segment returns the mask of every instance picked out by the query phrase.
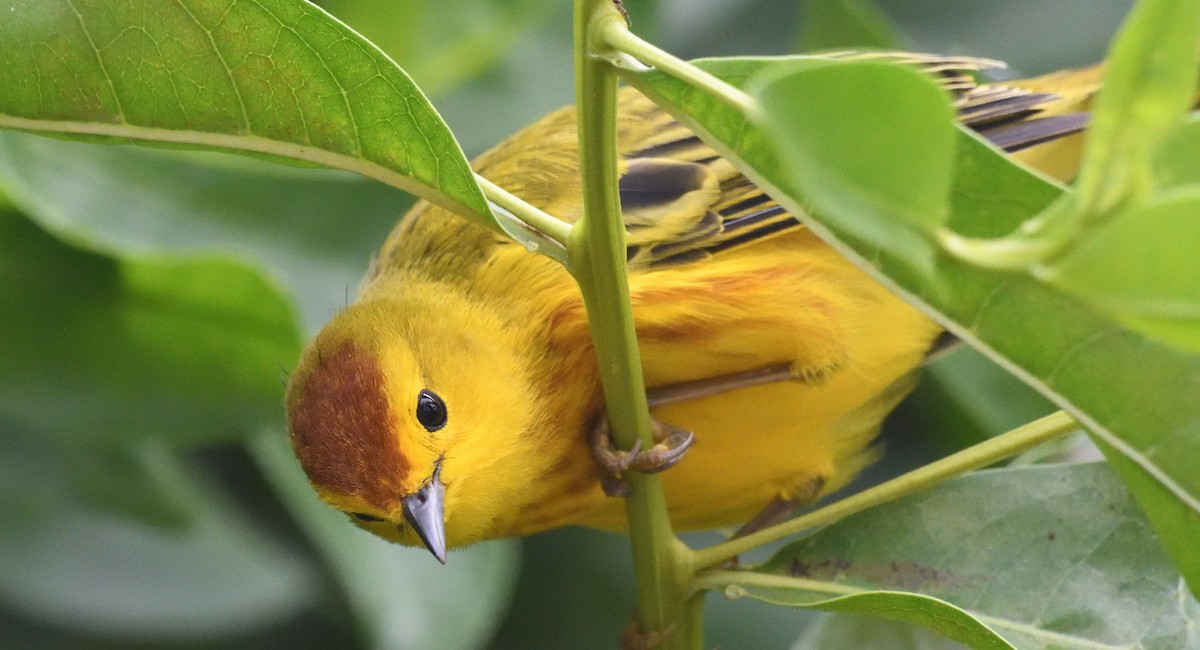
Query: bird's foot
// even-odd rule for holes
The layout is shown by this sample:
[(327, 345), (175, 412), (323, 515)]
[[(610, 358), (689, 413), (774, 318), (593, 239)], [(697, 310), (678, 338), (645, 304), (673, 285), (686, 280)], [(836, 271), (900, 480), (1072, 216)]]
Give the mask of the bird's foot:
[(694, 441), (693, 433), (662, 422), (652, 418), (652, 431), (656, 444), (648, 450), (642, 451), (640, 439), (629, 451), (615, 449), (607, 418), (602, 414), (591, 429), (590, 440), (593, 457), (600, 469), (601, 483), (606, 495), (622, 497), (629, 495), (631, 487), (622, 477), (625, 472), (657, 473), (671, 467), (679, 461)]

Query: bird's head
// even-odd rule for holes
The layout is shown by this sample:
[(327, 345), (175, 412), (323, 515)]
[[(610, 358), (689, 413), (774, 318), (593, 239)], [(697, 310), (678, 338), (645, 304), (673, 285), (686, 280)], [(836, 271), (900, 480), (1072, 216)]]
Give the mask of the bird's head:
[(534, 468), (527, 461), (535, 451), (524, 446), (525, 433), (536, 419), (535, 404), (518, 342), (498, 318), (482, 309), (436, 292), (358, 302), (333, 319), (308, 346), (289, 382), (286, 401), (291, 442), (302, 467), (321, 498), (349, 515), (354, 524), (386, 539), (410, 545), (423, 545), (444, 563), (447, 548), (494, 537), (527, 495)]

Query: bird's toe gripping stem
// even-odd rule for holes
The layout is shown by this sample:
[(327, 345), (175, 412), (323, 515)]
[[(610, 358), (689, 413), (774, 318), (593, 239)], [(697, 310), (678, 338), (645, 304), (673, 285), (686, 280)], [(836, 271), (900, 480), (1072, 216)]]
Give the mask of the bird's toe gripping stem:
[(590, 444), (593, 457), (599, 467), (602, 486), (607, 495), (621, 497), (629, 495), (631, 487), (621, 476), (627, 471), (635, 471), (643, 473), (655, 473), (665, 470), (678, 462), (693, 443), (695, 438), (692, 432), (652, 419), (653, 433), (656, 443), (651, 449), (642, 451), (639, 439), (629, 451), (615, 449), (607, 417), (602, 414), (590, 431)]

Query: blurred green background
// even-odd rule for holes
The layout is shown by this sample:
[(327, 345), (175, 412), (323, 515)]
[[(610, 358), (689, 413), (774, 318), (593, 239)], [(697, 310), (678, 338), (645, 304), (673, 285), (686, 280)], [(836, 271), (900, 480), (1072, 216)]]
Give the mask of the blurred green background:
[[(281, 389), (301, 341), (350, 300), (372, 252), (412, 200), (398, 191), (343, 173), (274, 165), (242, 157), (78, 143), (0, 132), (0, 648), (611, 647), (632, 614), (633, 585), (627, 544), (620, 536), (585, 530), (564, 530), (457, 551), (442, 568), (423, 551), (390, 546), (357, 530), (315, 500), (287, 451), (282, 424)], [(976, 55), (1009, 62), (1002, 76), (1024, 76), (1097, 61), (1130, 2), (1117, 0), (989, 1), (892, 0), (878, 3), (884, 17), (847, 29), (843, 11), (866, 5), (818, 0), (625, 0), (636, 31), (683, 57), (784, 53), (870, 41), (932, 52)], [(424, 88), (472, 156), (572, 97), (570, 3), (529, 1), (325, 0), (321, 5), (384, 48)], [(886, 429), (887, 457), (855, 486), (877, 481), (1051, 410), (1043, 401), (968, 350), (938, 361)], [(711, 597), (707, 609), (707, 643), (718, 647), (811, 647), (813, 615)], [(943, 647), (919, 634), (896, 632), (895, 647)], [(820, 619), (820, 625), (851, 625), (855, 619)], [(697, 543), (717, 539), (710, 533), (688, 537)]]

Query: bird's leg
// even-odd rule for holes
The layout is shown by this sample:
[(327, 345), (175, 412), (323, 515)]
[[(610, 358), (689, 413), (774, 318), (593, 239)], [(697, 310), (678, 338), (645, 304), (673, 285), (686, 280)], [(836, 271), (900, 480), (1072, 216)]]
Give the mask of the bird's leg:
[(802, 380), (806, 377), (796, 375), (791, 364), (782, 363), (754, 369), (654, 388), (647, 391), (647, 397), (650, 407), (654, 408), (674, 403), (704, 398), (743, 388), (785, 381)]
[(785, 520), (799, 508), (809, 504), (816, 500), (827, 482), (824, 476), (814, 476), (794, 494), (789, 496), (780, 495), (767, 504), (761, 511), (745, 523), (733, 534), (733, 538), (744, 536), (772, 526)]
[(629, 451), (618, 450), (614, 447), (607, 418), (602, 412), (596, 423), (591, 427), (590, 440), (593, 457), (599, 466), (602, 486), (608, 496), (628, 496), (631, 487), (621, 477), (624, 472), (630, 470), (646, 473), (660, 472), (676, 464), (695, 440), (692, 432), (677, 428), (652, 418), (653, 433), (656, 444), (648, 451), (641, 451), (640, 439)]

